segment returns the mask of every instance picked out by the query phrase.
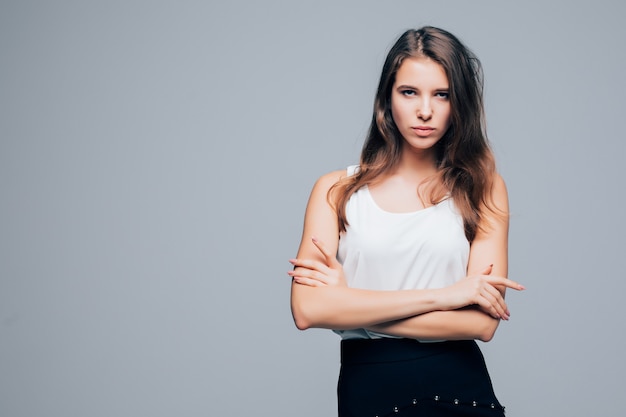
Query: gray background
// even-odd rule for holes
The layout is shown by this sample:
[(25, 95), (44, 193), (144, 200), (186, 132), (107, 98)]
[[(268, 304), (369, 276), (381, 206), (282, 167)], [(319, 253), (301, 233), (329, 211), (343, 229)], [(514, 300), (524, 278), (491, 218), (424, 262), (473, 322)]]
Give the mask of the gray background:
[(241, 2), (157, 1), (1, 1), (0, 6), (0, 416), (330, 416), (335, 414), (335, 388), (338, 366), (338, 337), (325, 330), (296, 331), (290, 318), (288, 260), (296, 252), (307, 194), (318, 175), (357, 162), (383, 58), (395, 38), (406, 29), (432, 23), (456, 33), (480, 56), (485, 68), (489, 134), (509, 188), (512, 208), (510, 275), (528, 286), (526, 293), (509, 295), (512, 320), (502, 324), (493, 342), (482, 344), (498, 395), (512, 417), (619, 415), (623, 409), (624, 372), (624, 240), (623, 175), (626, 13), (622, 2), (380, 1)]

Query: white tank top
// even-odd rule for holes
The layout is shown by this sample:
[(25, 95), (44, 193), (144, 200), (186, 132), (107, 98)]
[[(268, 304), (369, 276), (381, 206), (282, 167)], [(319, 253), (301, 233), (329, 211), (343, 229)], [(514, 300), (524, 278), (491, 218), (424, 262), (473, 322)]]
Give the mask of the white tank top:
[[(340, 235), (337, 258), (342, 263), (348, 287), (377, 290), (431, 289), (449, 286), (466, 276), (469, 253), (469, 243), (465, 236), (462, 218), (450, 198), (430, 207), (413, 212), (403, 213), (393, 213), (382, 210), (376, 203), (369, 192), (368, 187), (364, 186), (352, 195), (346, 205), (347, 230)], [(334, 331), (344, 339), (357, 338), (375, 338), (387, 336), (362, 329)], [(348, 175), (353, 175), (357, 166), (348, 167)]]

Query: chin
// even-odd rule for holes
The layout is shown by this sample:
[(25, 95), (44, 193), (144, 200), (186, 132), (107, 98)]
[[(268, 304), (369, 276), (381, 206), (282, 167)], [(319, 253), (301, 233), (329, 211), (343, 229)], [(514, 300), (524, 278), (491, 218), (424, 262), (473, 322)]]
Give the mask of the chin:
[(418, 151), (423, 151), (432, 149), (437, 143), (438, 143), (439, 139), (431, 139), (425, 138), (427, 139), (421, 139), (417, 140), (407, 141), (407, 147), (408, 149), (412, 149)]

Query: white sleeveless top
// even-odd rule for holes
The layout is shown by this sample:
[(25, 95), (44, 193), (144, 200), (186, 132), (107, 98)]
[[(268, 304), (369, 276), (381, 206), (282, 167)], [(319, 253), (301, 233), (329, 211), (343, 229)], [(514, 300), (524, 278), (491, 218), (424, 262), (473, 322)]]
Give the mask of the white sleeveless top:
[[(347, 230), (340, 235), (337, 258), (342, 263), (348, 287), (377, 290), (431, 289), (449, 286), (466, 276), (469, 253), (469, 243), (465, 236), (462, 218), (450, 198), (430, 207), (413, 212), (403, 213), (395, 213), (384, 211), (377, 205), (366, 185), (352, 195), (346, 205)], [(343, 339), (391, 337), (362, 329), (335, 330)], [(348, 175), (353, 175), (358, 166), (348, 167)]]

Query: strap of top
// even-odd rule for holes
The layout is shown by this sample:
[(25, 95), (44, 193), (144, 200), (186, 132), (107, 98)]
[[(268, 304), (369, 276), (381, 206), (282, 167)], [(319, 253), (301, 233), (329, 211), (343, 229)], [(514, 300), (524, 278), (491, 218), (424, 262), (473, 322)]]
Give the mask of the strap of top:
[(360, 167), (359, 165), (352, 165), (347, 167), (347, 174), (348, 176), (352, 176), (356, 174), (359, 171)]

